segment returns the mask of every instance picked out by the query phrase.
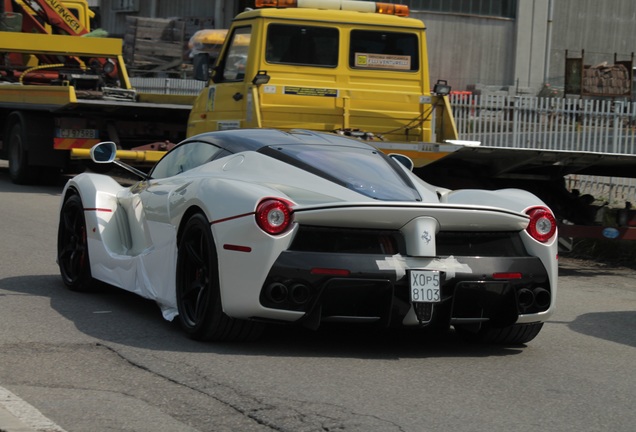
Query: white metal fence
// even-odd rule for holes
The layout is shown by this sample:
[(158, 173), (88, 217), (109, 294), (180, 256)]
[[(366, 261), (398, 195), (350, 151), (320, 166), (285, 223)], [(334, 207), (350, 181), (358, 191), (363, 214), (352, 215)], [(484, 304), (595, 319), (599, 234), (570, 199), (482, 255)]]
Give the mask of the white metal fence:
[[(485, 146), (555, 150), (636, 155), (636, 103), (611, 100), (587, 100), (555, 97), (551, 98), (498, 95), (452, 95), (451, 99), (456, 123), (461, 139), (479, 141)], [(624, 178), (570, 175), (565, 179), (569, 189), (578, 189), (585, 194), (589, 193), (601, 200), (620, 207), (626, 201), (636, 201), (636, 178)]]
[[(486, 146), (591, 152), (600, 153), (636, 155), (636, 103), (610, 100), (589, 100), (553, 97), (539, 97), (496, 95), (472, 95), (454, 94), (451, 98), (456, 124), (461, 139), (479, 141)], [(577, 189), (583, 194), (591, 194), (602, 201), (608, 201), (613, 205), (622, 206), (625, 201), (636, 202), (636, 178), (624, 178), (571, 175), (566, 178), (566, 185), (571, 189)], [(203, 82), (189, 79), (133, 77), (130, 82), (137, 90), (152, 93), (197, 95), (204, 86)]]

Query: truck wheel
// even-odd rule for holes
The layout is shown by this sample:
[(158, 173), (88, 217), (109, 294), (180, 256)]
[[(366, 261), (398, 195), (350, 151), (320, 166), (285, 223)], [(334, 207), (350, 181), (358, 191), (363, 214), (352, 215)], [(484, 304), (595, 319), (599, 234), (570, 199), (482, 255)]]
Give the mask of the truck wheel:
[(534, 339), (539, 333), (544, 323), (531, 323), (529, 324), (516, 324), (509, 326), (500, 328), (489, 326), (485, 323), (481, 329), (475, 332), (461, 326), (454, 326), (457, 333), (464, 339), (473, 342), (477, 342), (490, 344), (507, 345), (519, 345), (527, 343)]
[(228, 341), (251, 340), (259, 336), (262, 328), (262, 324), (231, 318), (223, 312), (220, 292), (217, 255), (209, 223), (204, 215), (199, 213), (192, 216), (186, 223), (178, 244), (176, 295), (180, 322), (182, 327), (192, 339), (204, 341)]
[(24, 128), (19, 121), (11, 126), (8, 137), (8, 149), (9, 171), (11, 180), (17, 184), (31, 184), (35, 182), (36, 178), (36, 170), (31, 169), (28, 163), (28, 153), (25, 149), (25, 143), (26, 141)]
[(65, 201), (60, 212), (60, 217), (58, 230), (57, 259), (63, 281), (68, 288), (75, 291), (89, 291), (92, 287), (92, 281), (88, 248), (86, 226), (83, 207), (81, 199), (78, 195), (74, 194), (68, 197)]

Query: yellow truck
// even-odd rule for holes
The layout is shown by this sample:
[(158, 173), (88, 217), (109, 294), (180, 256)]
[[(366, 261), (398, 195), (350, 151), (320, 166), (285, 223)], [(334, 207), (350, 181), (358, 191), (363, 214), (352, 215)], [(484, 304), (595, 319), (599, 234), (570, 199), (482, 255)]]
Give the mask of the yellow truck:
[[(234, 20), (216, 59), (206, 52), (194, 56), (195, 77), (209, 82), (198, 96), (143, 94), (132, 89), (122, 56), (122, 40), (89, 36), (91, 12), (85, 0), (21, 0), (12, 2), (20, 11), (4, 11), (0, 20), (0, 51), (5, 59), (0, 69), (0, 120), (1, 130), (0, 158), (8, 159), (11, 179), (17, 183), (31, 183), (40, 177), (74, 169), (70, 149), (87, 149), (100, 140), (114, 140), (121, 149), (165, 150), (164, 142), (172, 143), (201, 132), (233, 128), (300, 128), (334, 132), (370, 140), (383, 151), (407, 153), (419, 167), (456, 149), (445, 141), (458, 138), (447, 97), (449, 88), (440, 81), (432, 93), (429, 82), (425, 27), (421, 20), (409, 18), (407, 6), (365, 1), (337, 0), (256, 0), (256, 8), (239, 14)], [(133, 151), (126, 154), (140, 162), (156, 160), (162, 152)]]
[(195, 78), (209, 81), (194, 103), (186, 128), (189, 136), (202, 132), (235, 128), (299, 128), (334, 132), (374, 141), (374, 145), (386, 152), (399, 152), (410, 156), (419, 167), (452, 151), (456, 147), (446, 141), (458, 139), (447, 95), (450, 89), (442, 80), (432, 90), (430, 85), (425, 28), (421, 20), (407, 17), (409, 12), (407, 6), (365, 1), (329, 0), (257, 0), (255, 9), (240, 13), (233, 21), (217, 59), (212, 59), (206, 52), (193, 56)]
[(131, 86), (122, 55), (122, 39), (99, 37), (90, 31), (90, 20), (93, 14), (85, 0), (22, 0), (5, 3), (0, 18), (0, 131), (0, 158), (8, 159), (10, 178), (16, 183), (23, 184), (75, 169), (69, 151), (74, 148), (89, 148), (98, 141), (109, 140), (117, 142), (123, 150), (145, 145), (146, 149), (162, 150), (165, 140), (177, 142), (185, 137), (187, 120), (194, 96), (144, 94), (135, 91)]

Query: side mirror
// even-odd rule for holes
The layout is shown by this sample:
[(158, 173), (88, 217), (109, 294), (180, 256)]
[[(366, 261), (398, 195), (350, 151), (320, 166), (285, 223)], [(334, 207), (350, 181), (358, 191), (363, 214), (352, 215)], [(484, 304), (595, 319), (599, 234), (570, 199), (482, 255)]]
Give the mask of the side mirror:
[(104, 164), (111, 163), (115, 160), (117, 148), (116, 144), (113, 142), (100, 142), (92, 147), (90, 151), (90, 156), (92, 161), (99, 164)]
[(208, 53), (199, 53), (194, 56), (192, 60), (193, 64), (193, 76), (195, 80), (204, 81), (208, 81), (210, 77), (210, 57)]
[(394, 153), (392, 153), (388, 156), (405, 167), (410, 171), (413, 171), (414, 167), (414, 163), (412, 159), (407, 156), (400, 154)]

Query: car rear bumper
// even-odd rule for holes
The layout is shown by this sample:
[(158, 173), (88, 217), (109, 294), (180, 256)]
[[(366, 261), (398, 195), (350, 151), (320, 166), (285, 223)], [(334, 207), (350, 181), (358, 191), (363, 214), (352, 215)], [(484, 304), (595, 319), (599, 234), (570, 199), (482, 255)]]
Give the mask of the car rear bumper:
[[(513, 324), (522, 316), (525, 322), (532, 321), (534, 315), (540, 322), (554, 301), (547, 271), (538, 257), (446, 257), (433, 259), (367, 254), (326, 253), (285, 251), (276, 260), (261, 290), (259, 300), (265, 309), (303, 313), (299, 322), (316, 329), (322, 322), (334, 321), (363, 323), (386, 327), (428, 325), (475, 324), (488, 321), (491, 325), (504, 327)], [(437, 303), (412, 303), (410, 299), (409, 271), (413, 269), (439, 270), (442, 276), (441, 301)]]

